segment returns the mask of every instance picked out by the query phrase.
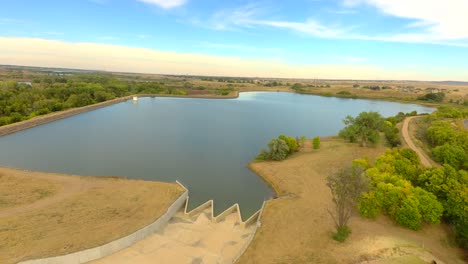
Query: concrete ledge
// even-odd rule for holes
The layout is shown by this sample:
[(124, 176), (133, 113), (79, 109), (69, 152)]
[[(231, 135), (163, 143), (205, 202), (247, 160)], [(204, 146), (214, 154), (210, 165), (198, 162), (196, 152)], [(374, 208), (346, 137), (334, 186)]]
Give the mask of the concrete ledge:
[(234, 94), (226, 96), (214, 96), (194, 95), (190, 96), (186, 95), (182, 96), (175, 95), (159, 94), (140, 94), (127, 96), (114, 99), (94, 104), (76, 108), (73, 108), (57, 112), (50, 113), (45, 115), (38, 116), (28, 120), (22, 121), (7, 125), (0, 126), (0, 137), (38, 126), (69, 117), (94, 110), (104, 107), (123, 102), (130, 100), (135, 96), (140, 97), (174, 97), (178, 98), (219, 99), (233, 99), (239, 97), (239, 92), (235, 90)]
[[(256, 212), (250, 217), (245, 221), (242, 220), (241, 211), (240, 207), (238, 203), (236, 203), (227, 209), (216, 216), (214, 214), (214, 201), (210, 200), (193, 209), (188, 212), (189, 196), (187, 196), (185, 205), (184, 214), (190, 217), (194, 216), (198, 214), (211, 207), (211, 222), (215, 223), (219, 222), (225, 219), (229, 214), (233, 213), (237, 213), (238, 222), (241, 228), (245, 228), (252, 224), (259, 223), (257, 222), (260, 218), (261, 212), (263, 208), (265, 203), (263, 203), (262, 208)], [(183, 184), (178, 181), (176, 181), (182, 188), (188, 192), (188, 190)]]
[[(261, 226), (261, 218), (264, 208), (266, 204), (266, 201), (264, 201), (260, 210), (246, 221), (247, 222), (251, 221), (251, 219), (255, 219), (255, 224), (256, 222), (255, 228), (244, 247), (243, 247), (234, 259), (233, 258), (232, 264), (236, 263), (238, 259), (242, 256), (249, 246), (254, 238), (258, 228)], [(253, 217), (257, 214), (256, 218)]]
[(239, 205), (237, 203), (235, 204), (218, 215), (219, 216), (214, 217), (212, 221), (215, 223), (219, 222), (223, 220), (230, 214), (237, 212), (238, 217), (241, 223), (242, 221), (242, 219), (240, 213)]
[(113, 241), (98, 247), (93, 248), (69, 254), (66, 255), (19, 262), (21, 264), (57, 264), (61, 263), (74, 264), (79, 264), (91, 261), (105, 257), (130, 246), (154, 233), (156, 231), (164, 227), (168, 222), (184, 205), (188, 198), (188, 192), (185, 188), (185, 191), (167, 210), (163, 215), (154, 222), (147, 226), (129, 235)]

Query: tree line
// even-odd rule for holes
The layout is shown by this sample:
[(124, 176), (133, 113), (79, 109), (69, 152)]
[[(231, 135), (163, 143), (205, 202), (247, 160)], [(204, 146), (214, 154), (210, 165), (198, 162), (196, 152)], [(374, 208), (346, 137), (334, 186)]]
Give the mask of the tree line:
[[(17, 82), (13, 80), (0, 81), (0, 126), (9, 124), (32, 118), (36, 116), (42, 115), (71, 108), (84, 106), (105, 101), (119, 97), (135, 94), (160, 94), (187, 95), (193, 88), (181, 86), (170, 86), (162, 82), (157, 82), (151, 81), (145, 82), (118, 78), (110, 74), (99, 73), (76, 73), (64, 76), (47, 76), (37, 77), (33, 80), (32, 85)], [(233, 89), (224, 89), (219, 91), (215, 89), (214, 91), (203, 91), (207, 94), (227, 95)]]

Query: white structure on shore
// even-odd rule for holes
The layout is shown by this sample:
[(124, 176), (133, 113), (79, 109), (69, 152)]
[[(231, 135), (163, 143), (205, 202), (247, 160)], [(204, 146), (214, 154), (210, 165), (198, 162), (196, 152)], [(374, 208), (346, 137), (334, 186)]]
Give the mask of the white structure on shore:
[(134, 96), (133, 99), (134, 102), (137, 102), (138, 101), (138, 97), (136, 96)]

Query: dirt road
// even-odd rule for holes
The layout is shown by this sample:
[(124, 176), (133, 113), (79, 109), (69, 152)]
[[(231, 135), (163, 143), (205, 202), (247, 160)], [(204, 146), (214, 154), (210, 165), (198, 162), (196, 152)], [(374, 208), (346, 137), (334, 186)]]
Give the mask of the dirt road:
[(431, 166), (431, 164), (429, 160), (424, 154), (422, 150), (417, 147), (416, 146), (412, 140), (409, 134), (409, 123), (412, 119), (417, 118), (417, 116), (413, 116), (411, 117), (407, 117), (404, 121), (402, 129), (402, 135), (409, 148), (413, 150), (417, 153), (420, 158), (422, 164), (427, 167)]

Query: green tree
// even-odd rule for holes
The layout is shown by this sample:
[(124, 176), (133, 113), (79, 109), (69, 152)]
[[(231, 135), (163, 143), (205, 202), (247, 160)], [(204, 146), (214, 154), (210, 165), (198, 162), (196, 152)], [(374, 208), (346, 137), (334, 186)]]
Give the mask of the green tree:
[(289, 154), (291, 154), (295, 152), (299, 151), (299, 145), (297, 139), (293, 137), (284, 135), (281, 135), (277, 138), (284, 141), (287, 145), (289, 149)]
[(313, 149), (319, 149), (320, 147), (320, 142), (321, 144), (320, 139), (320, 137), (314, 137), (313, 140)]
[(269, 149), (268, 156), (269, 158), (273, 160), (277, 160), (277, 161), (286, 159), (290, 151), (288, 146), (285, 141), (280, 139), (274, 138), (268, 144)]
[(379, 130), (381, 129), (383, 120), (380, 114), (376, 112), (362, 112), (355, 118), (348, 116), (342, 122), (347, 126), (342, 130), (340, 131), (339, 135), (347, 140), (351, 142), (358, 142), (361, 146), (366, 147), (370, 144), (374, 144), (378, 143), (379, 139)]
[(436, 161), (440, 162), (444, 164), (448, 164), (455, 168), (468, 168), (468, 160), (467, 153), (461, 146), (447, 143), (443, 145), (436, 147), (432, 149), (432, 153)]

